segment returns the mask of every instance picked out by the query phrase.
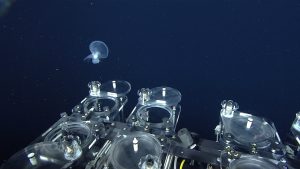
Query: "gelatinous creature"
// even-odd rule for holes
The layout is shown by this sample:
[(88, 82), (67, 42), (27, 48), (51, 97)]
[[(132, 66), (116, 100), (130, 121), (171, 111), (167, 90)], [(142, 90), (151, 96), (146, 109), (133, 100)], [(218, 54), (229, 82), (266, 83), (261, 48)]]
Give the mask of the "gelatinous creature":
[(94, 63), (92, 64), (97, 64), (103, 59), (107, 58), (108, 56), (109, 51), (107, 46), (104, 42), (100, 41), (94, 41), (90, 43), (89, 48), (91, 52), (92, 53), (88, 56), (84, 58), (84, 61), (88, 61)]

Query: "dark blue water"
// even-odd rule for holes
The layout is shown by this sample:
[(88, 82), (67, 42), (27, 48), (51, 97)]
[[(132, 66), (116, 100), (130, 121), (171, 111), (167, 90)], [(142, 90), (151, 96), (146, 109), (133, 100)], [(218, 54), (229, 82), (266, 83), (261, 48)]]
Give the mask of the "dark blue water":
[[(125, 109), (128, 114), (137, 102), (137, 90), (143, 87), (170, 86), (182, 92), (182, 112), (178, 128), (185, 127), (201, 134), (203, 138), (214, 139), (213, 130), (218, 122), (220, 102), (225, 99), (232, 99), (239, 103), (241, 110), (273, 119), (283, 139), (288, 131), (296, 113), (300, 108), (300, 0), (253, 0), (249, 1), (227, 0), (223, 1), (201, 0), (169, 0), (127, 1), (105, 0), (53, 0), (49, 1), (29, 0), (18, 0), (8, 6), (0, 19), (1, 93), (1, 108), (0, 125), (1, 141), (0, 148), (1, 159), (6, 159), (15, 152), (28, 144), (59, 119), (59, 114), (64, 111), (68, 112), (88, 94), (87, 82), (94, 80), (104, 81), (115, 79), (128, 80), (133, 86)], [(97, 65), (84, 63), (82, 59), (89, 54), (88, 45), (92, 40), (102, 40), (107, 44), (110, 50), (109, 58)]]

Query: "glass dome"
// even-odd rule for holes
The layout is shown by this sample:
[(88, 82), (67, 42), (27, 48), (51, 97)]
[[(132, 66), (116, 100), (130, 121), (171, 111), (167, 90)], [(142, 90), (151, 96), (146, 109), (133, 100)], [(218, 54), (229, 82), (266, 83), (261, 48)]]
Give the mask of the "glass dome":
[(152, 135), (147, 133), (141, 132), (133, 132), (135, 133), (131, 133), (128, 135), (123, 135), (114, 142), (111, 149), (109, 159), (112, 165), (115, 169), (139, 169), (139, 165), (144, 158), (151, 156), (160, 159), (160, 158), (162, 151), (161, 146), (158, 140)]

